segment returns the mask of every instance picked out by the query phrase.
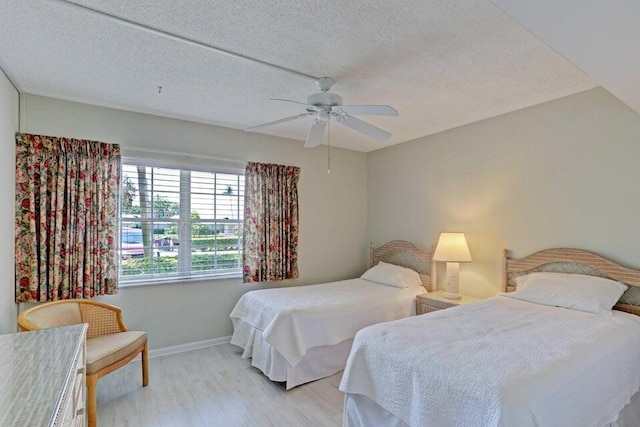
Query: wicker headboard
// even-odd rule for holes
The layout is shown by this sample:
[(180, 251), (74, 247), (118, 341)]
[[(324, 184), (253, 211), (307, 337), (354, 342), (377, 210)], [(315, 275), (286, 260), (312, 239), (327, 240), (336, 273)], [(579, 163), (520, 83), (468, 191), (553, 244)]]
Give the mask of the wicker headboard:
[(640, 270), (623, 266), (594, 253), (578, 249), (560, 248), (542, 250), (524, 258), (510, 259), (508, 249), (504, 251), (503, 265), (502, 290), (506, 292), (515, 291), (516, 287), (515, 279), (519, 276), (534, 272), (557, 272), (589, 275), (607, 278), (625, 283), (629, 288), (622, 296), (614, 308), (620, 310), (640, 315)]
[(418, 273), (421, 279), (424, 288), (431, 292), (435, 282), (435, 277), (432, 277), (432, 253), (421, 250), (410, 242), (400, 240), (395, 240), (386, 243), (379, 248), (375, 248), (372, 242), (370, 245), (370, 252), (371, 260), (370, 265), (373, 266), (380, 261), (412, 269)]

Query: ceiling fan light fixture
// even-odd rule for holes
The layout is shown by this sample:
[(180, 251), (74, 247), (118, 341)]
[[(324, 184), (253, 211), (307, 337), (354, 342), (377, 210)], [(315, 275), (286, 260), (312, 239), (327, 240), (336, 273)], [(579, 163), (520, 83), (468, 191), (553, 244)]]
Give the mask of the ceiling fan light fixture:
[(317, 116), (315, 120), (323, 122), (328, 122), (330, 118), (330, 115), (328, 110), (322, 110), (320, 111), (319, 111)]

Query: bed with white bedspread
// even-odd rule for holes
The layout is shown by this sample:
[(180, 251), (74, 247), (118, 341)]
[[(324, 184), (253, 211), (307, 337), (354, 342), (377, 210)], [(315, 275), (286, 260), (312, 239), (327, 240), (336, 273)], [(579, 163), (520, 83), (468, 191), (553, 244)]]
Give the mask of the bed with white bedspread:
[[(345, 427), (373, 425), (377, 426), (492, 427), (566, 426), (595, 427), (611, 426), (628, 427), (640, 425), (640, 317), (617, 310), (602, 314), (567, 308), (530, 302), (509, 294), (466, 305), (365, 328), (356, 335), (340, 388), (346, 394), (344, 422)], [(555, 249), (540, 252), (526, 258), (505, 262), (505, 290), (513, 290), (518, 276), (541, 271), (559, 271), (605, 277), (625, 282), (633, 293), (640, 284), (640, 271), (626, 268), (593, 254), (578, 250)], [(632, 311), (638, 310), (626, 303), (630, 296), (623, 296), (617, 308)], [(571, 271), (573, 264), (579, 265), (578, 271)], [(617, 293), (608, 308), (619, 298)]]
[(259, 369), (272, 380), (285, 382), (288, 389), (304, 383), (335, 374), (344, 368), (356, 332), (366, 326), (402, 318), (415, 314), (415, 296), (431, 288), (431, 259), (429, 253), (420, 250), (408, 242), (392, 241), (377, 249), (372, 249), (372, 265), (378, 264), (376, 268), (391, 264), (408, 269), (416, 276), (418, 284), (391, 286), (362, 278), (322, 284), (252, 291), (242, 296), (230, 315), (234, 328), (231, 343), (243, 348), (243, 357), (252, 358), (252, 365)]

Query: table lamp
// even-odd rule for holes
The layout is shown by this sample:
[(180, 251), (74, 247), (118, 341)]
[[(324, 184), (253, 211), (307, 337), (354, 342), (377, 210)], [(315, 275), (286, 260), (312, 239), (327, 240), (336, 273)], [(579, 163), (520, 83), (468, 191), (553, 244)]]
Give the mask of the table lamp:
[(432, 259), (435, 261), (443, 261), (447, 262), (447, 280), (446, 291), (444, 297), (450, 299), (460, 299), (459, 288), (459, 262), (471, 262), (472, 260), (465, 237), (463, 233), (457, 233), (443, 232), (440, 236)]

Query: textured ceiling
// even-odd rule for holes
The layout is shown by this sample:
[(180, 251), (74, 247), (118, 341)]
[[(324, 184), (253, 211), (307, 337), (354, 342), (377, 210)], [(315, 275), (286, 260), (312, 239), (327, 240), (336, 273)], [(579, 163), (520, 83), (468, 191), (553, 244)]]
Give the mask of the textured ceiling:
[[(380, 144), (340, 125), (332, 126), (332, 145), (363, 151), (370, 151), (561, 97), (595, 87), (591, 80), (487, 0), (407, 0), (400, 3), (386, 0), (325, 1), (291, 0), (254, 1), (168, 0), (75, 0), (79, 3), (123, 18), (312, 75), (334, 77), (338, 82), (331, 91), (344, 97), (345, 104), (390, 104), (399, 111), (400, 117), (359, 117), (393, 133), (392, 139)], [(318, 91), (312, 81), (245, 60), (234, 58), (147, 32), (49, 0), (0, 0), (0, 64), (24, 92), (225, 126), (239, 129), (303, 112), (302, 106), (268, 101), (275, 97), (304, 101), (308, 94)], [(304, 141), (311, 119), (306, 118), (267, 129), (263, 132)], [(159, 95), (157, 85), (164, 86)]]
[(534, 34), (601, 85), (640, 114), (640, 2), (636, 0), (605, 1), (599, 0), (571, 0), (553, 1), (491, 0)]

